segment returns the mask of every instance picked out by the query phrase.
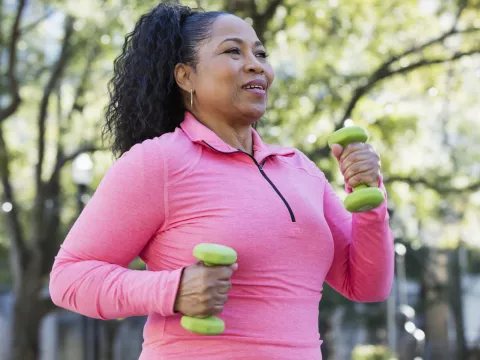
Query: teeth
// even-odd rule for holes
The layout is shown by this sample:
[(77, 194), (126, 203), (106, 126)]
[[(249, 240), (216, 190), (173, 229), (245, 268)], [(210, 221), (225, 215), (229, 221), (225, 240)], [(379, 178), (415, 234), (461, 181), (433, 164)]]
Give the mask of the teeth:
[(263, 90), (263, 87), (259, 86), (247, 86), (244, 88), (251, 89), (259, 89)]

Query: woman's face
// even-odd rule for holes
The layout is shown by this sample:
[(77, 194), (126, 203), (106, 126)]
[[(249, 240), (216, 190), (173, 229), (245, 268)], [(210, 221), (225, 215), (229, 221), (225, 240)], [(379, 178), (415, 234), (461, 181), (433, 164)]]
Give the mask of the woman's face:
[(274, 72), (267, 60), (265, 50), (252, 27), (245, 21), (233, 15), (223, 15), (216, 19), (213, 25), (211, 38), (198, 47), (198, 63), (195, 71), (191, 73), (191, 80), (194, 91), (194, 103), (193, 110), (201, 114), (209, 115), (220, 114), (225, 116), (229, 119), (241, 119), (251, 124), (261, 118), (266, 110), (268, 89), (274, 79)]

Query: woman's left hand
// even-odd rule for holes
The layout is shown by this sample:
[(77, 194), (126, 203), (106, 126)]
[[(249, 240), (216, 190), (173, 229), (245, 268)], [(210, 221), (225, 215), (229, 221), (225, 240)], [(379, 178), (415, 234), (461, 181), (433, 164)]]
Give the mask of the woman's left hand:
[(379, 182), (381, 175), (381, 166), (380, 157), (372, 146), (367, 143), (353, 143), (344, 148), (336, 143), (332, 147), (332, 152), (339, 164), (340, 169), (344, 177), (345, 183), (349, 186), (353, 188), (361, 184), (365, 184), (371, 187), (378, 187)]

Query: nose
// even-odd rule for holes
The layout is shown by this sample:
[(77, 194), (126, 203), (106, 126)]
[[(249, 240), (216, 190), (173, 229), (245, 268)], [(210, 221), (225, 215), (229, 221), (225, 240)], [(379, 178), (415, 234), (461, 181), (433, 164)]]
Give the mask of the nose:
[(252, 72), (260, 74), (262, 74), (264, 73), (264, 69), (263, 64), (259, 61), (257, 57), (253, 55), (248, 58), (245, 65), (245, 71), (248, 72)]

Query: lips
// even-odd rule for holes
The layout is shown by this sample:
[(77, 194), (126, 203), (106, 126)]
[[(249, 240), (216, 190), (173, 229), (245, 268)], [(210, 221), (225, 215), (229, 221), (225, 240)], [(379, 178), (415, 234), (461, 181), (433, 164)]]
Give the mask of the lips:
[(254, 94), (261, 95), (265, 95), (268, 87), (268, 84), (266, 80), (262, 79), (255, 79), (243, 85), (242, 88), (247, 91)]

